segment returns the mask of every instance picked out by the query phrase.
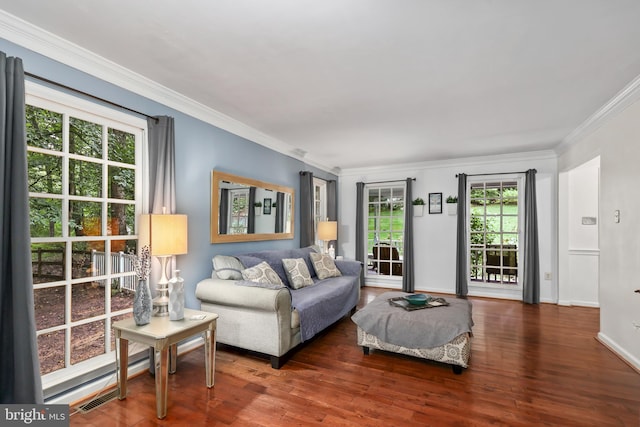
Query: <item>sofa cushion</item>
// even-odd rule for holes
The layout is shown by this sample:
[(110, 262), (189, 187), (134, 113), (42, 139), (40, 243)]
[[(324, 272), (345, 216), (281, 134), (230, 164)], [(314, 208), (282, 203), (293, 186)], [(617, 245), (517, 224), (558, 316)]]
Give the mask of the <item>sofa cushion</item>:
[(276, 284), (268, 282), (258, 282), (246, 280), (237, 280), (233, 283), (238, 286), (254, 287), (258, 287), (268, 289), (273, 289), (275, 290), (284, 288), (286, 287), (282, 284)]
[(310, 255), (317, 277), (322, 280), (328, 278), (333, 277), (337, 277), (341, 276), (341, 272), (337, 268), (333, 259), (330, 255), (326, 254), (311, 253)]
[(283, 285), (283, 283), (276, 272), (271, 268), (267, 262), (263, 262), (253, 267), (247, 268), (242, 271), (242, 275), (243, 279), (255, 282), (264, 283), (270, 283), (278, 285)]
[(304, 248), (301, 249), (310, 249), (314, 252), (318, 253), (322, 253), (322, 250), (319, 245), (314, 245), (316, 244), (308, 246)]
[(236, 257), (241, 263), (244, 267), (244, 268), (248, 268), (253, 267), (264, 261), (264, 259), (258, 257), (241, 254), (236, 256)]
[(290, 290), (292, 305), (298, 312), (300, 317), (300, 335), (302, 341), (306, 341), (347, 314), (359, 301), (359, 276), (349, 276), (345, 275), (316, 282), (314, 285), (295, 290)]
[(292, 289), (298, 289), (310, 285), (314, 283), (312, 279), (308, 268), (303, 258), (286, 258), (281, 260), (287, 274), (289, 283)]
[(217, 277), (221, 279), (228, 280), (242, 280), (242, 270), (245, 268), (242, 264), (236, 257), (223, 255), (216, 255), (212, 260), (214, 270)]
[(313, 277), (315, 272), (310, 258), (308, 254), (316, 252), (310, 247), (305, 248), (278, 250), (269, 250), (265, 251), (242, 254), (236, 256), (245, 267), (252, 267), (263, 261), (266, 261), (281, 279), (284, 284), (290, 287), (290, 284), (284, 267), (282, 263), (282, 259), (289, 258), (303, 258), (307, 264), (308, 269)]

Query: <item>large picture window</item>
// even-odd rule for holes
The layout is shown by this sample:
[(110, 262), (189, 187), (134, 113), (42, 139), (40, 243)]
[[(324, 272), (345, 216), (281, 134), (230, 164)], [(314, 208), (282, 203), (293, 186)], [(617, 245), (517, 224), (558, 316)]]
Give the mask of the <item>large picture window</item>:
[(367, 233), (368, 262), (367, 275), (372, 276), (385, 277), (402, 276), (403, 268), (403, 257), (404, 237), (405, 186), (404, 184), (373, 184), (365, 186), (365, 192), (367, 199), (368, 220)]
[(43, 385), (47, 387), (47, 378), (67, 376), (113, 360), (114, 342), (111, 332), (112, 322), (131, 316), (133, 295), (136, 281), (132, 259), (137, 251), (136, 219), (142, 208), (141, 148), (147, 122), (37, 85), (28, 85), (26, 103), (31, 242), (35, 313), (39, 356)]
[(470, 254), (470, 283), (478, 285), (516, 288), (520, 286), (521, 269), (520, 264), (520, 230), (521, 218), (519, 206), (520, 196), (520, 181), (518, 177), (509, 179), (484, 181), (469, 181), (469, 206), (470, 220), (468, 237)]

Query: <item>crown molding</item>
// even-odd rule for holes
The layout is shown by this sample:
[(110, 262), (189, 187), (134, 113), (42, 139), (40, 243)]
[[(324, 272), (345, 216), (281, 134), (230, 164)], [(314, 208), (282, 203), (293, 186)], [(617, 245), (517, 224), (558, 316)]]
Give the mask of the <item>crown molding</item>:
[(604, 105), (582, 123), (562, 140), (556, 149), (558, 155), (565, 153), (572, 146), (583, 139), (603, 125), (609, 120), (640, 99), (640, 76), (638, 76), (628, 84)]
[(399, 164), (383, 166), (343, 169), (340, 172), (340, 176), (360, 176), (364, 174), (374, 174), (400, 172), (405, 172), (409, 170), (452, 168), (456, 167), (461, 168), (468, 166), (489, 165), (498, 163), (524, 161), (545, 160), (557, 160), (557, 154), (552, 150), (543, 150), (539, 151), (496, 155), (481, 156), (430, 161)]
[(0, 37), (39, 54), (134, 93), (169, 107), (221, 129), (325, 171), (336, 174), (336, 168), (328, 166), (307, 157), (305, 152), (282, 141), (272, 137), (222, 113), (117, 64), (67, 40), (27, 22), (0, 9)]

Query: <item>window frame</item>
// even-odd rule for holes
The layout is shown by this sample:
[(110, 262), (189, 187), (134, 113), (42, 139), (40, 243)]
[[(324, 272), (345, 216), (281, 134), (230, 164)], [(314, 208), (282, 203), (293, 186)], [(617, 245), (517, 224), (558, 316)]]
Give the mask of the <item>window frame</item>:
[[(467, 219), (466, 224), (467, 256), (466, 277), (470, 288), (483, 289), (492, 289), (513, 291), (519, 294), (522, 290), (522, 275), (524, 259), (523, 254), (524, 230), (524, 178), (523, 174), (498, 174), (496, 175), (489, 175), (471, 176), (467, 179), (465, 215)], [(518, 237), (517, 258), (519, 260), (517, 268), (518, 272), (516, 283), (489, 282), (485, 280), (483, 274), (483, 280), (472, 280), (471, 273), (472, 266), (471, 251), (473, 250), (471, 240), (471, 190), (472, 184), (483, 183), (485, 184), (499, 182), (502, 184), (506, 182), (516, 182), (518, 191), (517, 204), (518, 207), (517, 214), (518, 227), (517, 232)], [(502, 252), (503, 243), (501, 238), (500, 249)], [(500, 235), (503, 233), (501, 224)], [(486, 268), (484, 261), (483, 268)], [(502, 213), (498, 217), (502, 218)], [(486, 252), (486, 242), (484, 252)], [(485, 211), (485, 220), (487, 216)]]
[[(229, 209), (229, 212), (227, 220), (229, 225), (229, 230), (242, 229), (242, 232), (238, 233), (228, 233), (231, 234), (247, 234), (248, 224), (249, 210), (253, 208), (252, 206), (249, 206), (249, 188), (240, 188), (236, 189), (229, 189), (231, 203), (234, 204), (237, 199), (246, 199), (246, 210), (243, 215), (242, 212), (234, 216), (232, 209)], [(236, 218), (239, 224), (244, 217), (245, 221), (245, 227), (233, 227), (234, 221)]]
[[(107, 134), (108, 128), (134, 134), (135, 138), (135, 172), (134, 191), (135, 195), (133, 200), (113, 199), (109, 197), (106, 181), (103, 177), (101, 197), (89, 197), (80, 199), (94, 202), (98, 201), (103, 204), (103, 216), (105, 204), (118, 203), (135, 206), (135, 229), (133, 234), (121, 235), (111, 235), (103, 227), (99, 239), (105, 242), (105, 251), (111, 249), (111, 242), (119, 240), (136, 240), (139, 215), (148, 209), (148, 153), (147, 124), (146, 120), (78, 97), (62, 91), (26, 80), (25, 85), (25, 104), (63, 114), (63, 140), (68, 140), (68, 129), (69, 117), (103, 125), (103, 136)], [(73, 278), (72, 273), (68, 273), (65, 279), (41, 284), (34, 284), (34, 290), (55, 286), (65, 286), (65, 319), (62, 325), (37, 331), (65, 330), (65, 367), (41, 376), (45, 396), (63, 391), (86, 382), (113, 369), (113, 353), (115, 349), (107, 350), (112, 338), (111, 325), (112, 317), (128, 313), (127, 309), (111, 313), (110, 294), (106, 291), (104, 313), (76, 321), (71, 321), (70, 306), (72, 289), (75, 284), (86, 283), (87, 277)], [(72, 346), (70, 332), (72, 327), (104, 319), (105, 325), (105, 353), (74, 364), (69, 364)], [(62, 235), (55, 237), (31, 237), (31, 243), (65, 243), (65, 271), (69, 271), (72, 260), (70, 254), (74, 243), (92, 239), (88, 237), (70, 236), (68, 210), (63, 208), (61, 220)], [(67, 166), (63, 166), (62, 181), (62, 194), (46, 195), (50, 198), (61, 199), (63, 204), (79, 198), (69, 195), (69, 171)], [(51, 153), (62, 157), (63, 164), (74, 158), (74, 153), (51, 151), (35, 147), (28, 147), (29, 151), (47, 154)], [(117, 162), (111, 161), (104, 155), (107, 151), (107, 143), (102, 147), (104, 156), (96, 163), (118, 166)], [(96, 276), (96, 279), (111, 280), (127, 274), (110, 272), (103, 276)], [(131, 353), (141, 353), (147, 349), (142, 347), (131, 349)], [(29, 197), (42, 195), (47, 193), (30, 193)]]
[(316, 246), (324, 247), (324, 241), (318, 238), (317, 228), (320, 221), (324, 221), (328, 218), (327, 207), (327, 181), (321, 178), (313, 177), (313, 207), (314, 229), (314, 241)]
[[(394, 192), (400, 189), (402, 193), (403, 206), (401, 210), (402, 214), (403, 224), (402, 230), (395, 230), (391, 225), (391, 229), (383, 232), (392, 234), (399, 233), (403, 234), (401, 240), (392, 239), (388, 240), (391, 244), (396, 243), (394, 246), (398, 249), (400, 262), (390, 262), (389, 268), (391, 274), (393, 271), (393, 264), (402, 264), (404, 267), (403, 256), (403, 244), (407, 232), (404, 220), (407, 207), (410, 202), (406, 198), (406, 182), (402, 181), (391, 181), (381, 183), (369, 184), (365, 184), (364, 189), (363, 205), (364, 219), (364, 247), (366, 251), (367, 261), (367, 265), (365, 269), (365, 273), (368, 283), (376, 284), (374, 282), (396, 284), (401, 281), (404, 274), (404, 268), (402, 269), (403, 275), (384, 274), (374, 273), (371, 272), (370, 263), (375, 263), (372, 252), (369, 251), (369, 245), (370, 241), (369, 236), (369, 222), (371, 217), (369, 213), (370, 197), (370, 190), (378, 190), (379, 194), (381, 190), (390, 190), (393, 197)], [(374, 246), (376, 239), (380, 242), (379, 237), (380, 232), (378, 226), (374, 232), (378, 236), (374, 237)], [(381, 218), (381, 215), (373, 215), (377, 218)], [(395, 217), (390, 214), (390, 218)]]

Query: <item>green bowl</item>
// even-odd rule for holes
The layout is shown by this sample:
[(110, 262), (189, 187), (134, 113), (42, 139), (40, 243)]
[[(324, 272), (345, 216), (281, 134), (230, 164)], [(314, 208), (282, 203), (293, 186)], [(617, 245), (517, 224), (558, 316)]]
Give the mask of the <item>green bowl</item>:
[(423, 294), (413, 294), (403, 297), (412, 305), (417, 305), (415, 306), (425, 305), (430, 299), (431, 298), (427, 295)]

